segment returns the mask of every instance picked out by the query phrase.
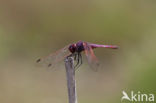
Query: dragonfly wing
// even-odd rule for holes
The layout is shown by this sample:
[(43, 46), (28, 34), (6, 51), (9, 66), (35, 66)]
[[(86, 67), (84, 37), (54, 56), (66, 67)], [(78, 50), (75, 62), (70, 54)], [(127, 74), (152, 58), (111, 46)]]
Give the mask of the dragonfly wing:
[(55, 65), (66, 57), (70, 55), (71, 54), (68, 49), (69, 45), (68, 45), (63, 48), (57, 51), (56, 52), (49, 55), (45, 57), (41, 58), (36, 61), (38, 63), (40, 63), (47, 67), (54, 67)]
[(95, 71), (97, 71), (97, 70), (99, 66), (99, 62), (95, 55), (93, 50), (89, 44), (90, 43), (85, 42), (83, 43), (85, 54), (86, 56), (90, 67)]

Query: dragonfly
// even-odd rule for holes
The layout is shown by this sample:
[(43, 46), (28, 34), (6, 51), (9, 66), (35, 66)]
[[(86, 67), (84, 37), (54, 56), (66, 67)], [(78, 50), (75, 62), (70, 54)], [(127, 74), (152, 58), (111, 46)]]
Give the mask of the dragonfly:
[(94, 53), (93, 49), (98, 48), (103, 48), (118, 49), (118, 46), (116, 45), (104, 45), (91, 43), (83, 41), (79, 41), (76, 43), (70, 44), (59, 50), (54, 53), (51, 54), (45, 57), (41, 58), (40, 58), (35, 62), (40, 63), (42, 63), (49, 67), (53, 67), (57, 64), (64, 59), (68, 57), (73, 57), (76, 62), (74, 66), (75, 69), (80, 67), (81, 66), (83, 62), (82, 61), (82, 52), (84, 52), (87, 58), (88, 63), (91, 68), (95, 71), (97, 71), (98, 65), (99, 67), (99, 62), (97, 58)]

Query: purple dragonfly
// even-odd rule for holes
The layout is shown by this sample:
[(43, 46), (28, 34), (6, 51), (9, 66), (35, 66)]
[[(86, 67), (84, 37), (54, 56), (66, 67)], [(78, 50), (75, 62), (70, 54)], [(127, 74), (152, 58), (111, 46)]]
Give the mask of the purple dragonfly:
[(77, 62), (74, 67), (77, 68), (82, 64), (82, 57), (81, 52), (82, 54), (83, 50), (87, 58), (87, 60), (91, 68), (93, 68), (96, 72), (99, 65), (98, 59), (96, 57), (93, 51), (93, 49), (98, 48), (107, 48), (116, 49), (119, 47), (115, 45), (103, 45), (90, 43), (82, 41), (78, 41), (77, 43), (70, 44), (59, 50), (54, 53), (53, 53), (46, 57), (41, 58), (36, 61), (38, 63), (42, 63), (48, 66), (48, 67), (52, 67), (54, 66), (64, 59), (64, 58), (69, 57), (74, 57), (74, 60), (77, 61)]

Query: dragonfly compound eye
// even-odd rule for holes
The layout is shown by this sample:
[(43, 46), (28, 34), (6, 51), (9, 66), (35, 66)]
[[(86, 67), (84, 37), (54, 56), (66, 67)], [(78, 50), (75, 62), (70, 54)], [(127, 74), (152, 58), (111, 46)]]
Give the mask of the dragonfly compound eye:
[(76, 51), (76, 48), (74, 44), (73, 44), (69, 46), (69, 50), (72, 54), (73, 53)]

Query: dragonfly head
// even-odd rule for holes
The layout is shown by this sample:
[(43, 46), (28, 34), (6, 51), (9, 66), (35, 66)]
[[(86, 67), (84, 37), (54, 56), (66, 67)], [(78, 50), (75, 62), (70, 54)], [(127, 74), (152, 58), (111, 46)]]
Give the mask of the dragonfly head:
[(69, 46), (69, 50), (72, 54), (73, 53), (76, 51), (76, 44), (73, 44)]

